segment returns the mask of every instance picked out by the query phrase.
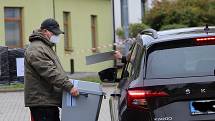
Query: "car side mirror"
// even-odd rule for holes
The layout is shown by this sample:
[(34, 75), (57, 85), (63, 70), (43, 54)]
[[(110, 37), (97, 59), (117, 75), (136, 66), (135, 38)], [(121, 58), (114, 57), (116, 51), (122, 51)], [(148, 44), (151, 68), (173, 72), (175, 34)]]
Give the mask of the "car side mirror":
[(117, 75), (117, 68), (108, 68), (103, 70), (99, 72), (98, 73), (99, 77), (102, 82), (106, 82), (111, 83), (118, 82)]

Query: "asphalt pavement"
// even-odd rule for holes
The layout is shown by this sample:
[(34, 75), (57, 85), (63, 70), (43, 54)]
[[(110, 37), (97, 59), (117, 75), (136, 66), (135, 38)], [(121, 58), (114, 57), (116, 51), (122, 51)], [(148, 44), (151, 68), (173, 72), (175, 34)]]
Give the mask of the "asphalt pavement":
[[(18, 91), (16, 92), (0, 92), (0, 121), (30, 121), (30, 113), (28, 108), (24, 107), (24, 92), (22, 91)], [(113, 92), (114, 86), (108, 85), (110, 86), (103, 86), (103, 91), (107, 93), (107, 99), (103, 99), (103, 100), (100, 112), (99, 119), (98, 121), (111, 121), (110, 117), (109, 108), (109, 102), (110, 94)]]

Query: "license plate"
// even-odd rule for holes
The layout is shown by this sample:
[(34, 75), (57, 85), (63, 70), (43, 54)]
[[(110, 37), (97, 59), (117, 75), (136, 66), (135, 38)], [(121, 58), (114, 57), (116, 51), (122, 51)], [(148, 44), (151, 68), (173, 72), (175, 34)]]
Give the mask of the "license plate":
[(189, 105), (191, 114), (194, 115), (201, 115), (214, 114), (215, 112), (215, 100), (199, 100), (197, 101), (190, 101)]

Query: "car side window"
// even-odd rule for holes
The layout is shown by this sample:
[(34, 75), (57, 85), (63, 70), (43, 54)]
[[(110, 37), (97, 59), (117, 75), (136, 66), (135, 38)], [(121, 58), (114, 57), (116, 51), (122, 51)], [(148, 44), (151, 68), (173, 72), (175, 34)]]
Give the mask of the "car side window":
[(141, 62), (141, 59), (139, 58), (142, 58), (142, 50), (139, 44), (136, 43), (128, 55), (128, 61), (125, 66), (126, 66), (124, 72), (124, 76), (122, 77), (129, 77), (136, 78), (138, 76), (137, 72), (140, 72), (138, 70), (140, 66)]
[(135, 59), (133, 68), (132, 72), (133, 70), (133, 75), (131, 75), (133, 79), (135, 79), (139, 76), (140, 70), (142, 66), (141, 67), (142, 60), (144, 56), (144, 52), (145, 52), (143, 47), (142, 47), (138, 44), (137, 46), (135, 58), (134, 61)]

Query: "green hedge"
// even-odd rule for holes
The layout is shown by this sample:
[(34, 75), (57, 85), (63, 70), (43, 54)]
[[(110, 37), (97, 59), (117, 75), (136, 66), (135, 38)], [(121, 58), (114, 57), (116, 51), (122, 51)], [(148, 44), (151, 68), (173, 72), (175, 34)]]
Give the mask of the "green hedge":
[(189, 27), (187, 25), (177, 24), (170, 24), (168, 25), (163, 25), (160, 30), (166, 30), (171, 29), (184, 28)]

